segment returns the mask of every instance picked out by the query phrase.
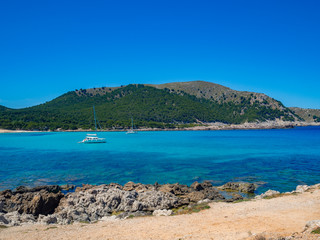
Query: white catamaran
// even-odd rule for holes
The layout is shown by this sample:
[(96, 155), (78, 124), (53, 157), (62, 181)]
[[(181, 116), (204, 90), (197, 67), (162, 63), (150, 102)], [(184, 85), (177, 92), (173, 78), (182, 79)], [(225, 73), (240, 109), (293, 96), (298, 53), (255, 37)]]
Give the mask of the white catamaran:
[(125, 133), (128, 134), (133, 134), (138, 132), (136, 131), (134, 131), (133, 126), (133, 118), (131, 118), (132, 125), (131, 129), (130, 129)]
[[(105, 138), (99, 138), (96, 133), (94, 134), (87, 134), (86, 138), (84, 139), (80, 142), (78, 143), (106, 143), (106, 142)], [(95, 124), (95, 129), (97, 132), (97, 123), (95, 111), (94, 105), (93, 107), (94, 118)], [(99, 123), (100, 129), (101, 127)]]

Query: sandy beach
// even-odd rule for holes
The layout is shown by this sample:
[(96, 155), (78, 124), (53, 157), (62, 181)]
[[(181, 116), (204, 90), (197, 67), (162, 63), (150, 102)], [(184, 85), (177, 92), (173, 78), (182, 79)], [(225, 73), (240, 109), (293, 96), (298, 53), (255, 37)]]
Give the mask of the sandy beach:
[[(163, 128), (165, 129), (157, 128), (140, 128), (136, 130), (141, 131), (194, 131), (217, 130), (233, 130), (268, 129), (283, 129), (297, 127), (320, 126), (320, 123), (314, 122), (295, 122), (273, 121), (268, 121), (264, 122), (257, 123), (257, 122), (238, 124), (227, 124), (216, 122), (218, 123), (207, 123), (198, 126), (185, 128)], [(40, 131), (16, 130), (0, 129), (0, 133), (13, 133), (34, 132), (42, 132)], [(94, 130), (88, 129), (65, 130), (59, 129), (53, 132), (91, 132)], [(98, 131), (105, 132), (120, 132), (127, 131), (127, 129), (105, 129)]]
[(122, 220), (110, 219), (91, 224), (82, 223), (78, 223), (70, 225), (30, 225), (4, 228), (0, 230), (0, 240), (15, 239), (33, 240), (42, 239), (118, 239), (210, 239), (223, 239), (227, 240), (248, 239), (258, 239), (261, 235), (267, 238), (277, 239), (290, 236), (295, 233), (295, 239), (320, 239), (319, 235), (307, 233), (302, 233), (308, 221), (320, 219), (320, 188), (299, 194), (293, 194), (270, 199), (253, 200), (236, 203), (229, 203), (219, 202), (210, 204), (211, 208), (197, 213), (182, 215), (153, 217), (139, 217)]
[(0, 129), (0, 133), (17, 133), (26, 132), (30, 132), (32, 131), (18, 130), (14, 130)]

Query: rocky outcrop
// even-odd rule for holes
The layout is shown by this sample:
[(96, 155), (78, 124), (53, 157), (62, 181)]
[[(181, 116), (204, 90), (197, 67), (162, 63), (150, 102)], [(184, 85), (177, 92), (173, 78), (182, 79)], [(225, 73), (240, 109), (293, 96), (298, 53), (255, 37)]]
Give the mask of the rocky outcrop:
[(29, 224), (33, 224), (37, 222), (37, 219), (34, 215), (30, 214), (26, 214), (24, 213), (22, 214), (16, 211), (12, 212), (6, 213), (0, 213), (0, 225), (11, 226), (15, 226)]
[[(176, 207), (180, 205), (178, 198), (172, 194), (153, 190), (138, 192), (134, 190), (128, 191), (106, 185), (101, 185), (90, 188), (86, 190), (73, 193), (68, 193), (61, 201), (54, 215), (59, 223), (67, 224), (76, 221), (86, 221), (90, 222), (98, 220), (106, 216), (123, 212), (128, 213), (125, 215), (131, 215), (131, 213), (142, 212), (149, 212), (150, 215), (154, 210), (163, 209), (168, 209)], [(119, 213), (119, 217), (124, 216)], [(127, 185), (125, 189), (129, 189)]]
[(71, 184), (65, 184), (67, 185), (62, 185), (60, 186), (61, 190), (69, 191), (75, 189), (75, 185)]
[(172, 210), (168, 210), (165, 209), (161, 210), (155, 210), (153, 213), (154, 216), (170, 216), (172, 214)]
[(254, 193), (254, 192), (256, 188), (255, 184), (251, 183), (243, 182), (229, 182), (220, 187), (221, 190), (234, 191), (239, 191), (245, 193)]
[(319, 228), (320, 228), (320, 220), (311, 220), (313, 221), (308, 221), (305, 226), (304, 232), (311, 232)]
[(159, 191), (173, 194), (177, 196), (181, 196), (187, 194), (191, 191), (187, 185), (182, 185), (177, 183), (175, 184), (167, 184), (161, 185), (158, 189)]
[(269, 198), (274, 197), (279, 195), (280, 193), (279, 191), (271, 190), (270, 189), (264, 193), (260, 195), (255, 196), (255, 199)]
[(186, 185), (182, 185), (177, 183), (175, 184), (165, 184), (159, 187), (159, 191), (171, 193), (179, 197), (181, 203), (184, 204), (196, 203), (197, 202), (204, 199), (215, 200), (225, 200), (225, 198), (219, 191), (216, 187), (213, 187), (211, 183), (207, 181), (206, 181), (202, 183), (195, 182), (189, 187)]
[(7, 190), (0, 193), (0, 224), (9, 225), (27, 224), (36, 222), (44, 224), (50, 224), (54, 223), (63, 224), (69, 224), (73, 222), (92, 222), (103, 219), (107, 217), (124, 218), (133, 216), (156, 215), (168, 215), (172, 213), (171, 209), (187, 205), (192, 205), (201, 202), (206, 202), (218, 200), (231, 201), (239, 200), (242, 196), (236, 193), (226, 200), (219, 190), (209, 182), (206, 181), (201, 183), (195, 182), (190, 186), (179, 184), (178, 183), (161, 185), (156, 182), (154, 185), (129, 182), (123, 186), (116, 183), (105, 184), (97, 186), (86, 184), (76, 188), (74, 192), (62, 194), (60, 190), (69, 191), (73, 189), (74, 185), (56, 186), (45, 186), (34, 188), (19, 187), (15, 191)]
[(296, 188), (295, 192), (298, 193), (302, 193), (308, 190), (309, 190), (310, 187), (307, 185), (298, 185)]
[(21, 214), (32, 214), (33, 216), (37, 216), (40, 214), (45, 215), (52, 214), (55, 210), (55, 208), (59, 205), (60, 199), (64, 196), (60, 191), (59, 186), (40, 186), (42, 187), (30, 188), (23, 187), (19, 187), (14, 191), (6, 190), (0, 193), (0, 212), (5, 213), (14, 212), (16, 211)]
[(125, 184), (122, 189), (125, 191), (133, 191), (133, 190), (137, 192), (141, 192), (154, 191), (156, 190), (156, 187), (153, 185), (149, 184), (145, 184), (130, 182), (129, 182)]
[(61, 191), (61, 187), (57, 185), (46, 185), (44, 186), (38, 186), (33, 188), (29, 188), (24, 186), (21, 186), (17, 187), (13, 193), (16, 194), (20, 193), (18, 194), (31, 193), (38, 192), (43, 190), (44, 191), (52, 193), (57, 193)]

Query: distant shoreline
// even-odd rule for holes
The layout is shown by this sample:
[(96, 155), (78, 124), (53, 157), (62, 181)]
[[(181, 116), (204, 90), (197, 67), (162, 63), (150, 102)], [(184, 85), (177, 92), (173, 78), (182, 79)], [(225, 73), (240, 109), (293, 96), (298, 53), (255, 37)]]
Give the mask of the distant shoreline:
[[(319, 123), (313, 122), (295, 122), (273, 121), (266, 121), (268, 122), (254, 123), (235, 124), (213, 123), (208, 123), (201, 126), (198, 126), (186, 128), (144, 128), (136, 129), (136, 131), (196, 131), (217, 130), (252, 130), (275, 129), (285, 129), (299, 127), (316, 126), (320, 126), (320, 121)], [(16, 130), (0, 129), (0, 133), (19, 133), (42, 132), (92, 132), (95, 130), (87, 129), (65, 130), (60, 129), (55, 131), (42, 131), (34, 130), (36, 131), (28, 130)], [(98, 132), (125, 132), (129, 129), (108, 129), (106, 130), (98, 130)]]

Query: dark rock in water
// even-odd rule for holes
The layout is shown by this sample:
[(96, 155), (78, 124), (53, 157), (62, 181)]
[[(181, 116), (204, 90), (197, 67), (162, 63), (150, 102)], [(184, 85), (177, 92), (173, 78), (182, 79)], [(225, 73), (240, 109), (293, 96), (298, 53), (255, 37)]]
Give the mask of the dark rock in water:
[(192, 183), (190, 187), (197, 191), (200, 191), (204, 189), (204, 188), (201, 184), (196, 181), (195, 183), (194, 181), (193, 185)]
[(254, 192), (256, 188), (254, 184), (253, 183), (241, 182), (229, 182), (220, 187), (220, 189), (224, 190), (239, 191), (245, 193), (254, 193)]
[(96, 186), (94, 185), (86, 184), (82, 184), (82, 187), (77, 187), (75, 190), (75, 192), (78, 192), (87, 190), (92, 188)]
[(202, 191), (204, 194), (204, 199), (215, 200), (224, 200), (225, 198), (218, 190), (217, 188), (211, 187), (213, 188), (206, 189), (203, 191)]
[(62, 190), (61, 189), (60, 186), (56, 185), (50, 185), (46, 186), (39, 186), (32, 188), (24, 187), (26, 186), (21, 186), (17, 187), (15, 191), (13, 192), (14, 194), (19, 193), (21, 194), (29, 192), (38, 192), (42, 190), (44, 190), (51, 193), (57, 193)]
[(210, 188), (213, 187), (212, 183), (209, 181), (204, 181), (201, 183), (202, 187), (206, 189), (206, 188)]
[(236, 193), (232, 193), (231, 196), (232, 194), (232, 198), (228, 199), (227, 202), (233, 202), (243, 200), (243, 198), (240, 194)]
[(64, 184), (66, 185), (62, 185), (60, 186), (61, 190), (69, 191), (75, 189), (75, 185), (71, 184)]
[(57, 206), (59, 205), (60, 200), (63, 196), (62, 192), (56, 191), (61, 188), (58, 186), (40, 186), (42, 187), (31, 188), (19, 187), (16, 191), (12, 192), (7, 190), (0, 193), (0, 198), (1, 212), (7, 213), (16, 211), (21, 214), (25, 213), (26, 214), (31, 214), (37, 216), (40, 214), (46, 215), (48, 214), (52, 214)]

